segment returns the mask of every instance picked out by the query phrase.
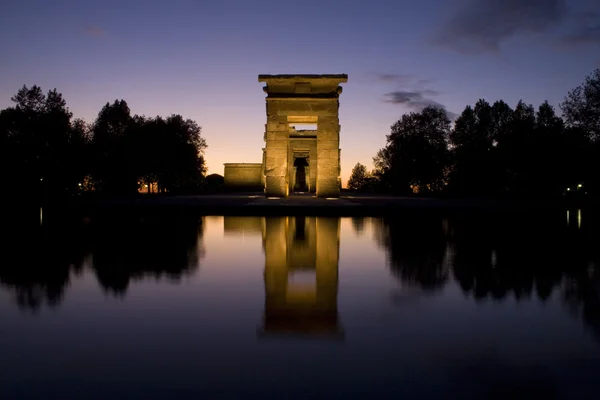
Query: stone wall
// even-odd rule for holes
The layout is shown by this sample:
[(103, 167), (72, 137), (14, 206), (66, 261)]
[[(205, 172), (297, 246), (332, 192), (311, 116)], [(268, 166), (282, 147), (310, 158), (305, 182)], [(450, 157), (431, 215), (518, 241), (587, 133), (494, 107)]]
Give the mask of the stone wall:
[(264, 188), (263, 163), (226, 163), (224, 166), (224, 186), (229, 189), (246, 189), (261, 190)]

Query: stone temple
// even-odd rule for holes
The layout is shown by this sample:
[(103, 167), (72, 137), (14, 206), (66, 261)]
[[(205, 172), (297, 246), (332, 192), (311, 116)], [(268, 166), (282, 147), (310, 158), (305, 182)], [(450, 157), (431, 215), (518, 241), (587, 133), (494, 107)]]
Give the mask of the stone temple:
[(266, 94), (266, 106), (267, 122), (265, 126), (263, 156), (263, 163), (226, 163), (224, 173), (225, 185), (231, 188), (263, 188), (267, 197), (285, 197), (292, 193), (314, 193), (318, 197), (339, 197), (341, 185), (340, 173), (339, 122), (339, 99), (342, 89), (338, 84), (347, 82), (347, 74), (334, 75), (258, 75), (258, 81), (267, 83), (263, 89)]

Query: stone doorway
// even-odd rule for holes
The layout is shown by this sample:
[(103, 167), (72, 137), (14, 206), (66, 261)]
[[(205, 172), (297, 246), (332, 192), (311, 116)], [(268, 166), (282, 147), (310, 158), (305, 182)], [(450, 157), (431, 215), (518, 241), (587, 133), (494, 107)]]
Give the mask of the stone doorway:
[(293, 192), (297, 193), (300, 192), (308, 192), (309, 190), (307, 174), (309, 165), (308, 161), (308, 157), (295, 157), (293, 167), (294, 165), (294, 183)]

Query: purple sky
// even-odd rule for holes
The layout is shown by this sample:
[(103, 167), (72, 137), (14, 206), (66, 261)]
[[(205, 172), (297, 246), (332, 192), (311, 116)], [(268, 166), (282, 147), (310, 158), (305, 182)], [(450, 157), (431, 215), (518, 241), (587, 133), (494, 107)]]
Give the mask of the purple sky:
[(0, 108), (11, 106), (10, 97), (24, 84), (41, 86), (44, 91), (55, 87), (63, 94), (73, 114), (92, 122), (103, 104), (122, 98), (127, 101), (133, 113), (151, 116), (178, 113), (199, 123), (209, 146), (206, 155), (209, 172), (223, 174), (223, 162), (261, 162), (265, 120), (265, 99), (257, 74), (349, 74), (340, 99), (342, 178), (345, 183), (356, 161), (372, 167), (372, 157), (383, 146), (391, 125), (406, 111), (418, 110), (427, 104), (439, 104), (455, 114), (482, 97), (491, 102), (501, 98), (513, 106), (521, 99), (537, 106), (546, 99), (557, 108), (566, 93), (600, 65), (600, 2), (596, 0), (323, 0), (187, 0), (154, 1), (150, 0), (4, 0), (0, 8)]

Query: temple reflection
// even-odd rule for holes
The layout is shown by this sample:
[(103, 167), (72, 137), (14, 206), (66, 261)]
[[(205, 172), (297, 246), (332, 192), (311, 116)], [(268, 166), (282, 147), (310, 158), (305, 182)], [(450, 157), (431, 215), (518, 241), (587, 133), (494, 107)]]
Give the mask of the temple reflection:
[(339, 338), (343, 336), (338, 314), (337, 305), (340, 222), (339, 218), (316, 217), (300, 217), (225, 217), (225, 233), (238, 233), (249, 234), (261, 229), (265, 259), (264, 279), (265, 285), (265, 309), (259, 336), (283, 334), (321, 336)]

